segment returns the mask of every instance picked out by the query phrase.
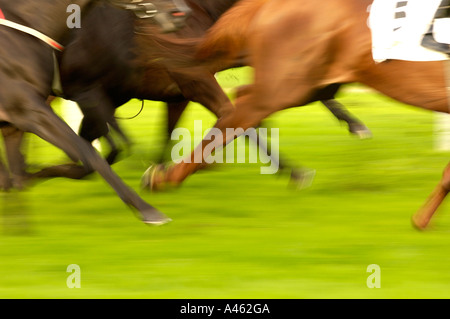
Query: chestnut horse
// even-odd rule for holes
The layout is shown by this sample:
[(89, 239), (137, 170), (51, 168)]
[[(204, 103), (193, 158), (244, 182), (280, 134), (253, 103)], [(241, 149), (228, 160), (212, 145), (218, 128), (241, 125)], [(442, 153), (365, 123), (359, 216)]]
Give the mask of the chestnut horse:
[[(105, 179), (127, 205), (137, 210), (139, 217), (146, 223), (161, 224), (171, 220), (142, 199), (121, 180), (111, 169), (107, 162), (98, 155), (94, 148), (82, 139), (46, 105), (46, 100), (50, 93), (54, 69), (53, 50), (63, 48), (60, 44), (66, 40), (71, 31), (68, 25), (68, 13), (72, 7), (82, 15), (101, 2), (97, 0), (60, 0), (56, 1), (48, 0), (37, 1), (21, 0), (0, 0), (0, 40), (2, 44), (0, 48), (0, 125), (5, 125), (16, 128), (21, 131), (34, 133), (48, 142), (60, 148), (74, 160), (79, 160), (87, 167), (98, 172)], [(170, 17), (170, 10), (177, 8), (171, 0), (155, 0), (153, 9), (167, 13), (166, 17)], [(128, 8), (128, 3), (120, 0), (110, 0), (110, 2), (120, 7)], [(5, 166), (0, 164), (0, 175), (6, 174)]]
[[(404, 103), (435, 111), (449, 113), (449, 90), (445, 75), (445, 61), (419, 62), (392, 60), (377, 64), (372, 59), (371, 33), (367, 23), (370, 0), (321, 0), (320, 5), (314, 0), (244, 0), (227, 12), (213, 27), (200, 45), (197, 55), (198, 61), (193, 63), (206, 65), (227, 64), (246, 42), (250, 64), (255, 68), (254, 82), (241, 91), (235, 103), (235, 109), (219, 118), (215, 125), (223, 134), (212, 142), (208, 135), (186, 160), (166, 168), (158, 168), (151, 174), (153, 189), (167, 183), (178, 185), (201, 166), (193, 160), (201, 153), (200, 158), (206, 158), (210, 153), (204, 152), (224, 145), (234, 138), (225, 135), (226, 128), (240, 128), (245, 129), (257, 126), (262, 119), (279, 110), (307, 104), (320, 99), (330, 86), (344, 83), (359, 82), (369, 86), (390, 97)], [(413, 218), (414, 225), (421, 229), (426, 227), (432, 215), (450, 190), (450, 164), (445, 170), (442, 179), (425, 204)], [(177, 62), (175, 57), (168, 55), (168, 61)]]

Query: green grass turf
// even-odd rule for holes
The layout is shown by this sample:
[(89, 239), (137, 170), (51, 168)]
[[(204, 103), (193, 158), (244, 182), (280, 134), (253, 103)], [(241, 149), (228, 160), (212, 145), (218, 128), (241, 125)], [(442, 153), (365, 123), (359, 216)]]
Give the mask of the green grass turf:
[[(156, 158), (163, 142), (165, 108), (161, 102), (147, 102), (142, 114), (135, 119), (121, 122), (135, 144), (127, 156), (113, 166), (115, 171), (146, 200), (172, 218), (174, 222), (160, 227), (149, 227), (138, 221), (107, 184), (96, 175), (89, 179), (80, 181), (53, 179), (35, 185), (26, 191), (1, 194), (2, 203), (0, 237), (0, 298), (450, 298), (450, 214), (445, 203), (427, 232), (418, 232), (410, 225), (410, 217), (422, 204), (438, 180), (448, 160), (448, 153), (434, 150), (434, 113), (399, 104), (374, 92), (349, 90), (360, 87), (351, 85), (337, 97), (373, 131), (373, 139), (361, 140), (351, 136), (323, 106), (317, 103), (305, 107), (286, 110), (271, 116), (266, 123), (269, 127), (280, 128), (280, 150), (293, 165), (314, 168), (317, 174), (311, 187), (301, 191), (288, 187), (288, 175), (259, 175), (260, 164), (227, 164), (192, 176), (178, 189), (165, 193), (150, 194), (139, 190), (140, 177), (151, 160)], [(24, 148), (32, 168), (67, 161), (61, 152), (31, 135)], [(213, 116), (200, 105), (190, 104), (179, 125), (191, 128), (195, 119), (204, 119), (204, 127), (214, 124)], [(248, 82), (248, 69), (222, 73), (219, 78), (225, 88)], [(70, 289), (66, 286), (67, 268), (72, 263), (81, 267), (81, 289)], [(369, 289), (366, 284), (370, 263), (381, 267), (381, 289)], [(139, 109), (139, 102), (132, 101), (117, 112), (122, 116), (134, 115)]]

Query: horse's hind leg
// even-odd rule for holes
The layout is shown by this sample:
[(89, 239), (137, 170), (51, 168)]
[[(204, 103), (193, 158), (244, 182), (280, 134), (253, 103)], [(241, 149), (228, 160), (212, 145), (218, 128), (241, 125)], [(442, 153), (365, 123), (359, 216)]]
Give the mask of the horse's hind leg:
[(430, 195), (424, 205), (419, 210), (412, 218), (413, 225), (417, 228), (421, 230), (425, 229), (428, 225), (432, 217), (446, 197), (450, 190), (450, 163), (445, 169), (441, 180)]
[[(272, 152), (270, 146), (260, 135), (257, 129), (256, 139), (253, 140), (258, 147), (269, 157), (272, 163), (277, 163), (280, 172), (290, 171), (290, 180), (291, 184), (300, 189), (308, 187), (312, 182), (315, 175), (315, 170), (303, 167), (296, 167), (290, 164), (286, 156), (281, 154), (275, 158), (275, 156), (272, 156)], [(252, 86), (251, 84), (241, 86), (236, 89), (236, 97), (238, 98), (247, 94), (251, 94)], [(262, 121), (258, 127), (264, 127), (264, 121)], [(254, 135), (250, 134), (248, 138), (253, 139)]]
[(294, 167), (292, 164), (288, 163), (286, 156), (279, 154), (276, 156), (274, 156), (271, 148), (271, 144), (261, 137), (259, 130), (263, 126), (258, 126), (258, 130), (257, 130), (255, 135), (249, 133), (249, 137), (255, 144), (260, 149), (268, 156), (273, 166), (278, 167), (278, 172), (282, 172), (287, 170), (290, 171), (290, 183), (294, 188), (303, 189), (309, 187), (312, 183), (316, 173), (314, 169), (303, 167)]
[(315, 98), (312, 100), (320, 100), (323, 105), (336, 117), (339, 121), (344, 122), (348, 125), (348, 129), (350, 133), (356, 135), (362, 139), (371, 137), (371, 133), (369, 129), (359, 120), (355, 117), (346, 109), (344, 105), (335, 100), (335, 96), (340, 88), (342, 84), (330, 84), (317, 92)]
[(141, 199), (138, 195), (125, 185), (121, 179), (115, 174), (107, 163), (96, 151), (92, 146), (80, 137), (62, 120), (46, 105), (42, 98), (32, 92), (21, 91), (21, 103), (15, 103), (8, 105), (2, 110), (2, 114), (6, 115), (8, 121), (21, 130), (30, 132), (35, 134), (64, 151), (72, 158), (78, 158), (88, 169), (92, 169), (98, 172), (110, 185), (124, 202), (131, 207), (135, 208), (139, 213), (140, 217), (145, 223), (160, 224), (167, 222), (169, 219), (150, 205)]
[[(346, 122), (348, 126), (349, 132), (357, 136), (362, 139), (371, 137), (372, 135), (369, 129), (359, 120), (346, 110), (344, 106), (336, 100), (332, 98), (324, 100), (321, 100), (322, 104), (340, 121)], [(279, 166), (280, 172), (288, 168), (291, 170), (291, 181), (300, 186), (301, 188), (311, 183), (312, 177), (315, 171), (313, 170), (303, 168), (297, 169), (289, 165), (285, 157), (280, 155), (279, 158)], [(321, 94), (326, 94), (332, 97), (336, 93), (340, 86), (341, 85), (331, 85)], [(251, 85), (245, 85), (238, 88), (236, 92), (237, 97), (245, 95), (247, 90), (251, 88)], [(260, 148), (267, 144), (267, 143), (255, 141)], [(266, 154), (271, 154), (270, 150), (266, 150)], [(272, 157), (271, 157), (272, 162), (278, 160)]]
[(326, 100), (321, 100), (322, 104), (340, 121), (343, 121), (347, 123), (349, 132), (357, 136), (362, 139), (366, 138), (370, 138), (372, 135), (370, 130), (359, 120), (355, 117), (340, 103), (334, 99), (328, 99)]

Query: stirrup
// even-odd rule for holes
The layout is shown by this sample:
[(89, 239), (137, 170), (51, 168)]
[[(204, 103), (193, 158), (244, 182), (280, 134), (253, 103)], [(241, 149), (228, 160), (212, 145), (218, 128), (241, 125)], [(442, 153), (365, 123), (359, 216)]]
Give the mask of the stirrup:
[(446, 43), (437, 42), (434, 38), (433, 34), (432, 33), (428, 33), (423, 37), (421, 45), (426, 48), (435, 51), (441, 52), (450, 56), (450, 45)]

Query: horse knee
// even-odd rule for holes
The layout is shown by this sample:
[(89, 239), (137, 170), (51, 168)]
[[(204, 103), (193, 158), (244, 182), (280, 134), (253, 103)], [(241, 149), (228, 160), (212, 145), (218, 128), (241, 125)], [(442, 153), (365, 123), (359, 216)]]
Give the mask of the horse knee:
[(235, 90), (235, 94), (236, 98), (237, 98), (241, 97), (249, 93), (252, 85), (244, 85), (237, 87)]
[(230, 115), (234, 110), (235, 109), (232, 103), (230, 101), (226, 103), (223, 103), (220, 108), (217, 112), (217, 117), (220, 118)]
[(90, 142), (91, 142), (100, 137), (103, 136), (107, 135), (109, 131), (107, 124), (107, 123), (100, 121), (95, 120), (97, 119), (92, 119), (87, 116), (85, 116), (82, 121), (80, 127), (79, 131), (79, 135), (86, 140)]

